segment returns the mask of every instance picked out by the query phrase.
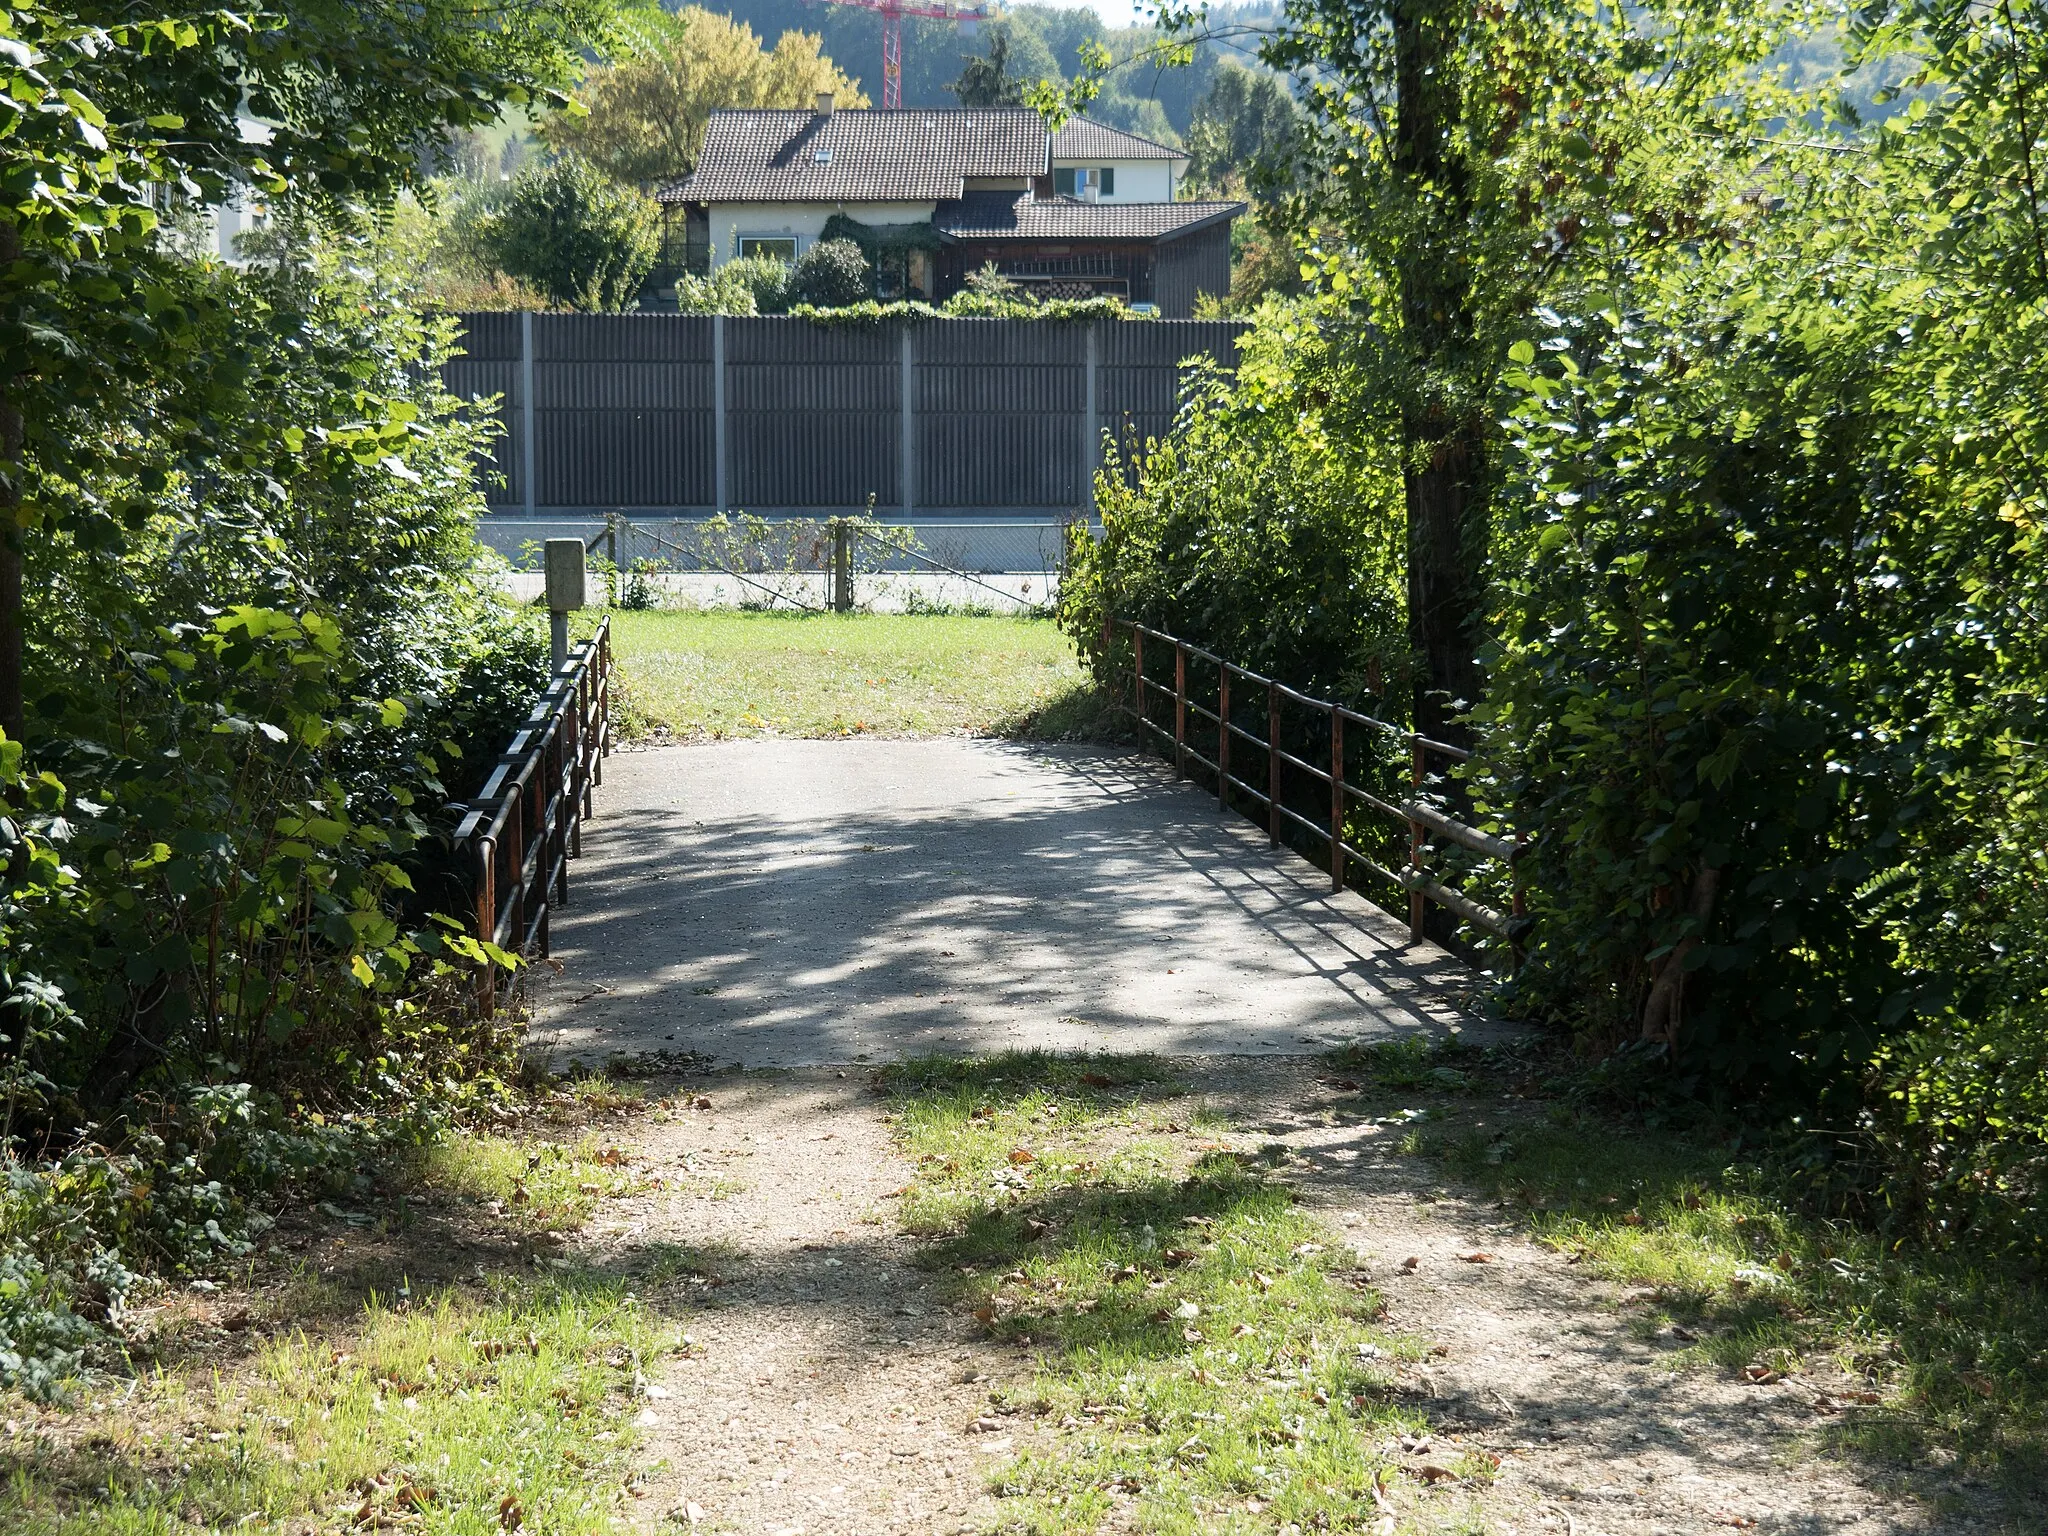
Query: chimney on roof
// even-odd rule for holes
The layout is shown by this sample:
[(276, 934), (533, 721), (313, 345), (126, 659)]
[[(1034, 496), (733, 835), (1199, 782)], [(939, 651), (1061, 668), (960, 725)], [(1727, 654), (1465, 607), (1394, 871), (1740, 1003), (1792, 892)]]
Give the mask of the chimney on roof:
[(815, 106), (816, 114), (821, 117), (828, 117), (833, 114), (835, 105), (835, 97), (834, 92), (827, 90), (816, 93)]

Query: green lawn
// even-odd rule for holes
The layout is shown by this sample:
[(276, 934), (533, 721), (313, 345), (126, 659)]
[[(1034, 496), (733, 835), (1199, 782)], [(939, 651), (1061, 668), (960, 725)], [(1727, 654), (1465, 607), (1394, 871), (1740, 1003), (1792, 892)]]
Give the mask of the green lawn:
[(624, 681), (622, 722), (628, 736), (715, 739), (769, 734), (795, 737), (928, 735), (949, 733), (1066, 738), (1091, 734), (1103, 713), (1099, 695), (1078, 664), (1069, 638), (1045, 620), (993, 617), (654, 612), (615, 612), (614, 643)]

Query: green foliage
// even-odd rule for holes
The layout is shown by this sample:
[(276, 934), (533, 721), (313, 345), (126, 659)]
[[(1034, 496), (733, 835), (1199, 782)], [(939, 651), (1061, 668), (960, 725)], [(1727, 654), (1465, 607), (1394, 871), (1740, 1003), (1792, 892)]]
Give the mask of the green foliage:
[(791, 265), (771, 256), (753, 256), (729, 261), (708, 276), (683, 275), (677, 279), (678, 308), (681, 312), (744, 315), (781, 313), (789, 308), (792, 273)]
[(1186, 142), (1190, 157), (1186, 182), (1191, 190), (1212, 195), (1242, 190), (1256, 169), (1263, 167), (1270, 180), (1284, 177), (1289, 170), (1302, 115), (1284, 80), (1270, 72), (1253, 70), (1229, 60), (1219, 66), (1208, 90), (1197, 104)]
[(660, 214), (651, 199), (570, 154), (520, 172), (502, 206), (488, 215), (480, 242), (498, 269), (530, 284), (554, 303), (585, 310), (614, 311), (632, 307), (660, 255)]
[[(480, 948), (429, 920), (447, 780), (484, 758), (532, 643), (475, 578), (473, 459), (482, 436), (434, 381), (451, 332), (413, 317), (347, 229), (421, 175), (423, 145), (556, 89), (596, 5), (554, 0), (491, 17), (458, 3), (340, 8), (290, 1), (250, 15), (21, 4), (0, 20), (0, 119), (14, 171), (0, 191), (0, 563), (23, 566), (25, 609), (0, 585), (0, 720), (21, 712), (19, 740), (0, 740), (0, 1027), (6, 1120), (0, 1131), (0, 1378), (42, 1395), (58, 1390), (96, 1324), (119, 1312), (131, 1269), (219, 1263), (248, 1239), (248, 1193), (289, 1180), (348, 1177), (377, 1138), (416, 1126), (415, 1108), (500, 1061), (506, 1042), (446, 1005)], [(274, 230), (250, 271), (230, 272), (188, 254), (186, 199), (219, 202), (240, 186), (264, 199)]]
[(838, 308), (860, 303), (872, 296), (869, 264), (859, 245), (845, 238), (815, 241), (797, 260), (790, 276), (789, 295), (793, 304), (821, 308)]
[(1060, 596), (1060, 622), (1089, 654), (1098, 653), (1105, 618), (1134, 619), (1188, 638), (1234, 661), (1303, 688), (1354, 699), (1368, 696), (1374, 673), (1395, 685), (1405, 665), (1399, 574), (1399, 482), (1393, 455), (1350, 435), (1331, 395), (1331, 372), (1342, 365), (1308, 309), (1271, 306), (1262, 314), (1235, 378), (1210, 368), (1189, 377), (1173, 434), (1158, 442), (1109, 444), (1095, 494), (1103, 535), (1076, 540)]

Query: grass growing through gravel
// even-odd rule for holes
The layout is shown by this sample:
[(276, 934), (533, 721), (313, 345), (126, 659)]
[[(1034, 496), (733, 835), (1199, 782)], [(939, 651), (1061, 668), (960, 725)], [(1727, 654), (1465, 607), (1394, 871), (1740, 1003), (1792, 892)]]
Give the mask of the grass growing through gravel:
[(411, 1527), (466, 1536), (522, 1529), (572, 1536), (623, 1531), (635, 1473), (636, 1386), (649, 1355), (664, 1345), (637, 1304), (611, 1283), (560, 1278), (481, 1299), (447, 1298), (406, 1313), (372, 1305), (351, 1336), (313, 1340), (301, 1334), (267, 1344), (253, 1369), (232, 1375), (167, 1373), (91, 1404), (90, 1435), (46, 1439), (34, 1431), (0, 1444), (0, 1529), (26, 1536), (161, 1536), (188, 1531), (287, 1532)]
[(1702, 1123), (1689, 1131), (1653, 1128), (1568, 1094), (1570, 1068), (1520, 1055), (1412, 1045), (1340, 1049), (1330, 1060), (1368, 1092), (1431, 1108), (1412, 1144), (1448, 1170), (1525, 1210), (1535, 1235), (1611, 1278), (1651, 1290), (1635, 1320), (1641, 1332), (1675, 1329), (1694, 1365), (1755, 1376), (1832, 1363), (1847, 1374), (1848, 1384), (1828, 1383), (1822, 1408), (1840, 1445), (1894, 1457), (1955, 1455), (2036, 1496), (2048, 1493), (2048, 1292), (2037, 1275), (1968, 1254), (1886, 1242), (1866, 1228), (1803, 1209), (1773, 1153)]
[(655, 611), (613, 613), (613, 633), (629, 707), (624, 713), (635, 733), (718, 739), (772, 734), (791, 737), (902, 736), (965, 733), (1064, 740), (1093, 732), (1104, 713), (1101, 697), (1077, 663), (1072, 643), (1049, 621), (1025, 618)]
[(612, 1139), (591, 1133), (570, 1143), (455, 1132), (419, 1150), (412, 1173), (418, 1182), (467, 1198), (492, 1202), (543, 1231), (570, 1231), (583, 1225), (600, 1199), (629, 1195), (645, 1186)]
[[(999, 1478), (1004, 1529), (1034, 1532), (1088, 1531), (1107, 1521), (1165, 1533), (1379, 1529), (1401, 1435), (1425, 1433), (1421, 1416), (1396, 1404), (1395, 1363), (1420, 1351), (1375, 1326), (1380, 1300), (1351, 1270), (1352, 1256), (1300, 1208), (1265, 1157), (1223, 1151), (1189, 1113), (1161, 1066), (1144, 1058), (1013, 1054), (980, 1061), (921, 1061), (884, 1071), (896, 1131), (918, 1170), (903, 1198), (906, 1227), (942, 1237), (934, 1260), (958, 1272), (968, 1304), (996, 1338), (1035, 1348), (1039, 1367), (1031, 1394), (997, 1405), (989, 1431), (1017, 1411), (1048, 1414), (1068, 1431), (1052, 1454), (1026, 1453)], [(1485, 1480), (1493, 1467), (1450, 1448), (1438, 1475)]]

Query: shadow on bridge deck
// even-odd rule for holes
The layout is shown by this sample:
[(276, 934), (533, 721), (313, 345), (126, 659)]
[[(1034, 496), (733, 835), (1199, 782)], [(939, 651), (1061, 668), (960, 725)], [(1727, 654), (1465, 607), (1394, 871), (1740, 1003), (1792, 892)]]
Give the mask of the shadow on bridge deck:
[(1352, 892), (1331, 893), (1326, 876), (1148, 758), (1104, 749), (947, 740), (748, 741), (624, 754), (612, 758), (552, 940), (563, 971), (537, 988), (536, 1029), (557, 1058), (683, 1049), (750, 1066), (790, 1066), (1035, 1047), (1191, 1054), (1298, 1053), (1346, 1038), (1484, 1031), (1456, 1005), (1473, 977), (1437, 946), (1410, 944), (1405, 927)]

